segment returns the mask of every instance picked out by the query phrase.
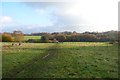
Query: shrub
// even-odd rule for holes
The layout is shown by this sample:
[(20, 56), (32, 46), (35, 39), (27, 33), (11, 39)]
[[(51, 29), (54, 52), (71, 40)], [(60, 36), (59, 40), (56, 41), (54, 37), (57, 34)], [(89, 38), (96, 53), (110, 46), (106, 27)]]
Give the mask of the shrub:
[(2, 34), (2, 42), (12, 42), (13, 40), (11, 35), (9, 34)]
[(54, 36), (54, 38), (61, 42), (64, 42), (66, 40), (66, 36), (64, 35), (56, 35), (58, 36)]
[(45, 36), (45, 35), (41, 37), (41, 42), (45, 43), (49, 42), (49, 40), (48, 36)]

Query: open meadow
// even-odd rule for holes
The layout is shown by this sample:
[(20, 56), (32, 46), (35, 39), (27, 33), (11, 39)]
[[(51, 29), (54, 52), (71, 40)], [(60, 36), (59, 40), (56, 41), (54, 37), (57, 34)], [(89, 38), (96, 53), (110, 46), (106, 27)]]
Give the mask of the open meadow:
[(40, 36), (24, 36), (24, 41), (26, 41), (30, 39), (40, 39), (42, 37)]
[[(106, 43), (102, 42), (65, 42), (63, 43), (22, 43), (22, 45), (21, 46), (5, 47), (2, 48), (2, 62), (3, 78), (118, 78), (118, 46), (116, 45)], [(11, 43), (0, 43), (2, 45), (11, 45)]]
[(119, 59), (120, 55), (120, 27), (120, 18), (118, 18), (120, 15), (120, 0), (0, 0), (0, 11), (1, 9), (0, 22), (0, 52), (1, 57), (0, 60), (0, 68), (1, 73), (0, 74), (3, 79), (12, 79), (18, 80), (19, 78), (26, 79), (49, 79), (55, 80), (60, 78), (60, 80), (65, 79), (79, 79), (77, 80), (85, 79), (98, 80), (100, 77), (100, 80), (108, 79), (110, 80), (114, 79), (120, 80), (120, 75), (119, 71), (120, 67), (119, 65), (120, 63)]

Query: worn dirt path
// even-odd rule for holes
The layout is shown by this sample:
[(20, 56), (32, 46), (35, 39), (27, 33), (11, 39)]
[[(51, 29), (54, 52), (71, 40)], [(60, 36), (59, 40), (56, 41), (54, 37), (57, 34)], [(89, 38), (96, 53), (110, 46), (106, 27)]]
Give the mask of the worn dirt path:
[(55, 46), (54, 44), (51, 48), (50, 46), (44, 53), (45, 53), (41, 58), (41, 55), (36, 57), (30, 61), (25, 64), (21, 66), (19, 66), (11, 70), (7, 73), (3, 75), (3, 79), (4, 77), (7, 78), (5, 77), (10, 78), (15, 78), (15, 75), (19, 74), (19, 73), (32, 65), (36, 62), (42, 60), (40, 61), (45, 61), (53, 58), (56, 53), (57, 53), (58, 49), (56, 51), (56, 48), (61, 48), (58, 46), (60, 45), (55, 43)]

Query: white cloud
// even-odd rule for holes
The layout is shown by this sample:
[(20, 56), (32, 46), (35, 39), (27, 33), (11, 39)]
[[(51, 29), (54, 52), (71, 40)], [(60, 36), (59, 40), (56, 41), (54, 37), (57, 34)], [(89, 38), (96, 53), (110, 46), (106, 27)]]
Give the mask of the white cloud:
[(7, 16), (0, 16), (0, 25), (3, 25), (8, 24), (13, 22), (11, 21), (13, 21), (11, 17)]
[[(44, 14), (47, 9), (45, 8), (52, 8), (54, 9), (52, 13), (51, 14), (52, 18), (51, 21), (53, 21), (53, 27), (48, 27), (49, 30), (66, 30), (70, 30), (83, 31), (102, 31), (113, 30), (117, 30), (118, 26), (117, 20), (118, 16), (118, 0), (114, 1), (116, 0), (78, 0), (78, 2), (41, 2), (35, 3), (37, 2), (25, 3), (29, 6), (35, 8), (37, 13), (42, 14)], [(85, 25), (82, 25), (83, 24)]]
[[(74, 27), (74, 29), (78, 30), (79, 29), (79, 31), (83, 30), (84, 32), (85, 30), (92, 31), (102, 31), (113, 30), (117, 30), (118, 28), (118, 1), (116, 0), (117, 1), (111, 0), (79, 0), (79, 2), (71, 3), (68, 5), (64, 6), (64, 8), (62, 7), (56, 7), (58, 8), (55, 14), (57, 18), (56, 24), (66, 23), (64, 24), (68, 25), (66, 24), (76, 25), (74, 24), (79, 25), (81, 25), (81, 26), (78, 27), (79, 26)], [(83, 26), (80, 24), (90, 25), (88, 26)], [(64, 27), (67, 28), (67, 27), (68, 26)], [(68, 29), (70, 29), (69, 26)], [(75, 27), (77, 27), (79, 28), (77, 28)]]
[[(51, 22), (49, 22), (53, 25), (48, 26), (44, 25), (47, 27), (36, 26), (37, 25), (33, 24), (25, 28), (31, 29), (36, 28), (35, 30), (39, 27), (41, 31), (42, 30), (55, 31), (65, 30), (69, 30), (83, 31), (102, 31), (113, 30), (117, 30), (118, 26), (118, 1), (120, 0), (78, 0), (78, 2), (67, 3), (61, 2), (29, 2), (25, 2), (23, 3), (31, 7), (35, 8), (35, 12), (36, 12), (41, 15), (47, 13), (49, 14), (47, 10), (51, 8), (53, 9), (52, 13), (50, 14), (52, 17)], [(8, 23), (9, 22), (13, 19), (8, 18)], [(4, 21), (0, 21), (0, 23), (2, 22), (6, 22), (7, 20), (2, 20)], [(48, 18), (50, 18), (49, 16)]]
[(41, 15), (45, 13), (45, 10), (43, 9), (35, 9), (35, 13), (36, 12)]

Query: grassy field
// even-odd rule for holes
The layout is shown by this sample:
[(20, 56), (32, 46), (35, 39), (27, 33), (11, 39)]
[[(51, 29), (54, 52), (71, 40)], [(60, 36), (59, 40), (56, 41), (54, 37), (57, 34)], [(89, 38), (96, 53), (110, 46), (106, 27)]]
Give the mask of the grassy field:
[(42, 37), (40, 36), (24, 36), (24, 39), (25, 41), (29, 39), (40, 39)]
[[(111, 45), (107, 43), (103, 43), (97, 42), (98, 43), (92, 42), (66, 42), (64, 43), (23, 43), (22, 46), (15, 46), (10, 48), (4, 47), (3, 46), (2, 57), (3, 64), (2, 62), (3, 70), (3, 77), (6, 78), (10, 77), (15, 78), (118, 78), (118, 46), (116, 45)], [(10, 43), (3, 43), (3, 45), (8, 45), (12, 43)]]

